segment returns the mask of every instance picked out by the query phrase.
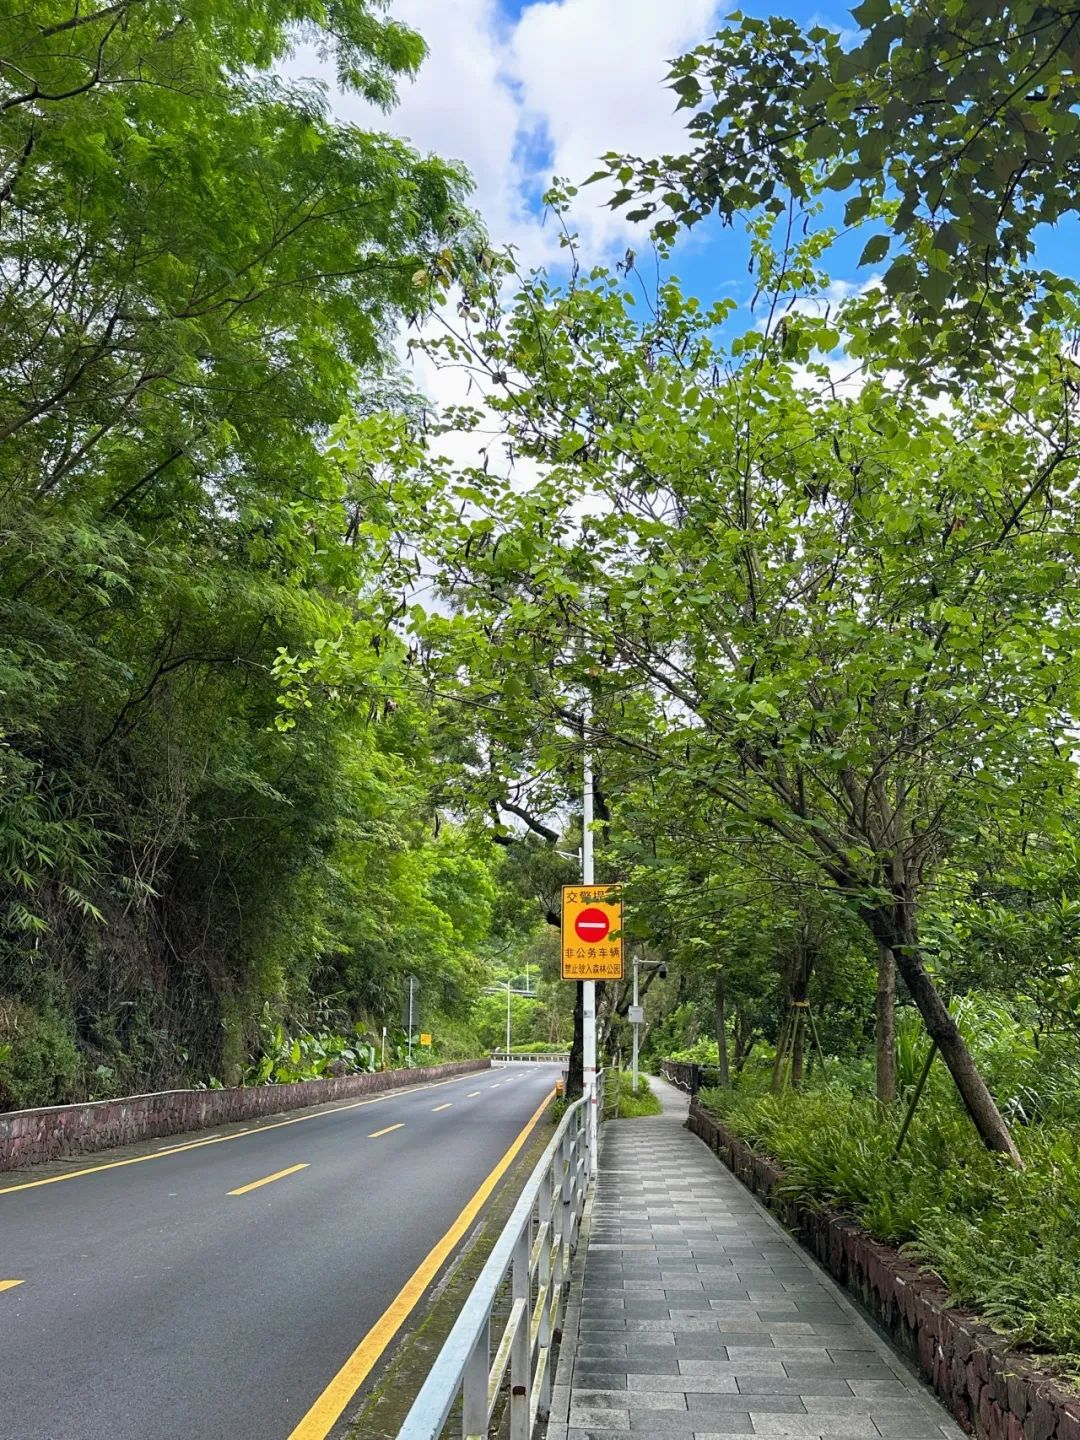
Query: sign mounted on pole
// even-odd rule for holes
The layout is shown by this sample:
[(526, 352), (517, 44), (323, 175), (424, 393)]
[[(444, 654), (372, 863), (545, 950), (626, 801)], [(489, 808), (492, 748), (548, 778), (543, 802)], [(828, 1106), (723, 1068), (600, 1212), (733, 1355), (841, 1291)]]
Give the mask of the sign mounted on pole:
[(609, 980), (623, 978), (623, 942), (620, 934), (622, 923), (621, 903), (618, 888), (575, 885), (562, 888), (562, 928), (561, 975), (564, 980)]
[(419, 1037), (420, 1045), (430, 1047), (432, 1044), (432, 1033), (422, 1032)]

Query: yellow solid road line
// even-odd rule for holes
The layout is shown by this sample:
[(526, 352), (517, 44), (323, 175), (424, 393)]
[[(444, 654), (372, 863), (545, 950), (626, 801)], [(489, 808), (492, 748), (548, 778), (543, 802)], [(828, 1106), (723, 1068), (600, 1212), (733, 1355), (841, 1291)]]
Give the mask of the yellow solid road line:
[(452, 1102), (448, 1102), (435, 1107), (434, 1106), (432, 1113), (439, 1113), (439, 1112), (452, 1107)]
[(370, 1134), (367, 1138), (379, 1138), (384, 1135), (388, 1134), (398, 1129), (403, 1128), (405, 1122), (400, 1122), (386, 1127)]
[(0, 1195), (55, 1184), (90, 1175), (166, 1157), (213, 1144), (223, 1143), (250, 1135), (301, 1123), (327, 1115), (375, 1104), (461, 1081), (466, 1076), (453, 1076), (442, 1080), (391, 1092), (366, 1099), (334, 1105), (332, 1109), (320, 1109), (316, 1112), (235, 1132), (183, 1143), (147, 1154), (87, 1167), (76, 1171), (0, 1188)]
[(229, 1191), (228, 1194), (232, 1196), (241, 1196), (280, 1179), (296, 1173), (310, 1166), (305, 1162), (279, 1171), (263, 1178)]
[(19, 1279), (8, 1279), (6, 1280), (0, 1280), (0, 1292), (12, 1289), (25, 1283)]
[(463, 1237), (545, 1112), (554, 1091), (547, 1094), (535, 1112), (448, 1230), (424, 1259), (383, 1314), (367, 1333), (352, 1354), (289, 1436), (287, 1440), (325, 1440), (353, 1397), (456, 1246)]

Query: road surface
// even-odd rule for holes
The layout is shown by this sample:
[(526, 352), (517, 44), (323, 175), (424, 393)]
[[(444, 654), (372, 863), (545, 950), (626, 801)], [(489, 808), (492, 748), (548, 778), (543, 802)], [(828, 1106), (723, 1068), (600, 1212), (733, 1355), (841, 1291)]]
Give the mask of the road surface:
[(469, 1232), (486, 1187), (554, 1086), (555, 1066), (518, 1064), (460, 1077), (393, 1095), (329, 1106), (251, 1129), (178, 1150), (200, 1136), (153, 1142), (137, 1152), (154, 1157), (109, 1166), (110, 1155), (95, 1156), (60, 1182), (39, 1183), (34, 1171), (0, 1173), (0, 1436), (13, 1440), (321, 1440), (335, 1428), (353, 1393), (461, 1234)]

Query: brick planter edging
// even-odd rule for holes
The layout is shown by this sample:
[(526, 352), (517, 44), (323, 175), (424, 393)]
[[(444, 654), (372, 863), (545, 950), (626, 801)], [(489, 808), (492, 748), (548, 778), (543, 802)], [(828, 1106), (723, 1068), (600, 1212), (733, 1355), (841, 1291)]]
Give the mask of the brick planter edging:
[(421, 1068), (324, 1078), (287, 1084), (204, 1090), (177, 1090), (77, 1104), (0, 1113), (0, 1172), (59, 1157), (90, 1153), (151, 1138), (194, 1131), (219, 1124), (249, 1119), (490, 1068), (490, 1058)]
[(848, 1290), (915, 1364), (964, 1430), (982, 1440), (1080, 1440), (1080, 1401), (970, 1313), (949, 1307), (945, 1289), (892, 1247), (875, 1241), (857, 1226), (831, 1210), (783, 1194), (784, 1172), (776, 1163), (737, 1138), (694, 1100), (691, 1104), (687, 1127), (707, 1144), (742, 1183), (756, 1195), (818, 1260), (834, 1279)]

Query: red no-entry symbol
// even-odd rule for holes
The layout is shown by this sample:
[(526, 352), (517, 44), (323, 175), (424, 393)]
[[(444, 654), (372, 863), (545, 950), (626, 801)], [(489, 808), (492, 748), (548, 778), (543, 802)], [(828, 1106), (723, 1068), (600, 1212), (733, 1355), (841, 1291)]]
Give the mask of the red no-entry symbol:
[(610, 929), (610, 921), (606, 912), (600, 908), (590, 907), (581, 911), (575, 920), (575, 931), (579, 939), (587, 943), (595, 945), (605, 939)]

